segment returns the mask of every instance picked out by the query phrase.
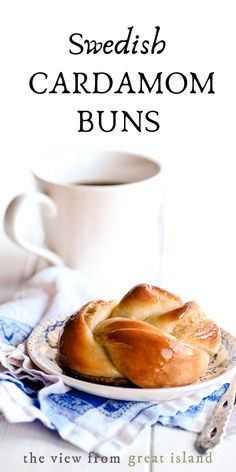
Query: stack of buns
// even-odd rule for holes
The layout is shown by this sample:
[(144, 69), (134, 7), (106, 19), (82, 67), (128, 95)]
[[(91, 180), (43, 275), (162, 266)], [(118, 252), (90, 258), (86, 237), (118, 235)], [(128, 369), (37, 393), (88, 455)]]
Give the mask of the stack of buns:
[(177, 296), (160, 288), (145, 284), (134, 286), (119, 302), (96, 300), (90, 302), (66, 320), (63, 327), (59, 338), (57, 359), (59, 364), (65, 372), (80, 379), (92, 382), (120, 386), (128, 386), (132, 385), (144, 388), (172, 387), (190, 384), (198, 380), (206, 370), (211, 356), (218, 352), (221, 342), (220, 328), (212, 321), (207, 318), (199, 306), (194, 302), (185, 303)]

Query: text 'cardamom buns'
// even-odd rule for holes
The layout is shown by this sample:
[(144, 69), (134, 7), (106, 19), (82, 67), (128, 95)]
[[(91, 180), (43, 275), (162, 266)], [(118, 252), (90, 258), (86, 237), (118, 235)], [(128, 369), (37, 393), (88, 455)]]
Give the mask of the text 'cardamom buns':
[(58, 347), (58, 362), (65, 371), (82, 379), (92, 382), (124, 386), (131, 384), (144, 388), (170, 387), (190, 384), (195, 381), (206, 371), (211, 355), (216, 353), (219, 349), (221, 341), (220, 330), (216, 324), (207, 318), (199, 306), (194, 302), (185, 303), (178, 297), (158, 287), (143, 284), (135, 287), (126, 294), (120, 302), (96, 300), (85, 305), (76, 313), (67, 319), (61, 331)]

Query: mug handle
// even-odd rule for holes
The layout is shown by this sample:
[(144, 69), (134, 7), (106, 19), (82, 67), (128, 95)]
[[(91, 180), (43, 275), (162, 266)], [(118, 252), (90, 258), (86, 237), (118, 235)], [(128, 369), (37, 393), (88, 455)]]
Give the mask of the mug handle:
[(48, 213), (50, 217), (54, 217), (56, 215), (57, 209), (55, 202), (48, 196), (40, 192), (28, 192), (17, 196), (11, 201), (7, 208), (5, 212), (4, 219), (4, 228), (6, 233), (10, 239), (21, 247), (34, 254), (45, 259), (49, 262), (54, 265), (60, 266), (65, 265), (63, 261), (57, 254), (50, 250), (46, 248), (35, 245), (20, 235), (19, 228), (19, 221), (18, 217), (20, 213), (24, 208), (27, 204), (32, 204), (32, 202), (42, 203), (48, 209)]

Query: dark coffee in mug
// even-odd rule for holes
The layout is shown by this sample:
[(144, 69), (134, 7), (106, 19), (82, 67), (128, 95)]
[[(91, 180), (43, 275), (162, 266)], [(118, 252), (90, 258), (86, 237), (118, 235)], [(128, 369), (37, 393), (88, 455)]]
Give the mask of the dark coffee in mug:
[(78, 181), (76, 182), (72, 182), (71, 185), (88, 186), (106, 186), (123, 185), (127, 183), (127, 182), (109, 181)]

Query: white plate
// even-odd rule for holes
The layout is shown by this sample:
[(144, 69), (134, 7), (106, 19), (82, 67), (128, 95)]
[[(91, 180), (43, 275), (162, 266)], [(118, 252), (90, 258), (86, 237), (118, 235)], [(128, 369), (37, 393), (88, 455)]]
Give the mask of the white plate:
[(212, 357), (207, 371), (204, 375), (198, 382), (185, 386), (166, 388), (149, 389), (117, 387), (91, 383), (76, 379), (64, 374), (62, 370), (55, 361), (56, 351), (56, 342), (59, 330), (66, 318), (59, 318), (45, 322), (36, 327), (31, 334), (27, 344), (29, 355), (35, 364), (46, 373), (59, 375), (63, 380), (65, 384), (88, 393), (117, 400), (144, 401), (165, 401), (189, 395), (197, 391), (220, 385), (230, 380), (236, 370), (236, 339), (229, 333), (222, 329), (222, 347), (219, 353)]

